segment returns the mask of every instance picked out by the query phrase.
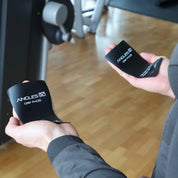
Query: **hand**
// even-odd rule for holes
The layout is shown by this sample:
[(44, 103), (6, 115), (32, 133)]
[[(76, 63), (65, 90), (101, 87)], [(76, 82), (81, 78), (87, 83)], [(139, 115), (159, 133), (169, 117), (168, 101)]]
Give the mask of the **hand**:
[(64, 123), (59, 125), (49, 121), (35, 121), (24, 124), (21, 123), (19, 119), (15, 117), (11, 117), (7, 125), (5, 130), (6, 134), (10, 136), (16, 140), (16, 142), (28, 147), (36, 147), (41, 149), (45, 151), (47, 151), (48, 146), (50, 142), (56, 138), (66, 135), (69, 135), (78, 136), (78, 134), (74, 127), (70, 124), (68, 123)]
[[(5, 129), (6, 134), (10, 136), (16, 140), (16, 142), (28, 147), (36, 147), (41, 149), (45, 151), (47, 151), (48, 146), (50, 142), (56, 138), (66, 135), (69, 135), (78, 136), (78, 134), (76, 130), (72, 125), (68, 123), (56, 124), (50, 121), (47, 121), (43, 120), (30, 122), (25, 124), (22, 124), (13, 107), (13, 117), (11, 117)], [(22, 83), (30, 82), (26, 80)]]
[[(156, 77), (146, 78), (137, 78), (130, 75), (122, 71), (111, 63), (112, 62), (107, 61), (112, 68), (118, 72), (120, 76), (121, 76), (125, 79), (132, 85), (137, 88), (139, 88), (143, 89), (147, 91), (153, 92), (169, 96), (173, 98), (175, 98), (174, 94), (170, 86), (168, 76), (168, 72), (169, 60), (165, 57), (163, 57), (163, 60), (158, 74)], [(154, 54), (146, 53), (142, 53), (140, 54), (147, 62), (152, 63), (154, 63), (157, 59), (161, 57), (162, 56), (155, 56)], [(117, 45), (113, 44), (110, 44), (108, 48), (105, 51), (106, 54), (110, 52), (110, 50), (114, 48)]]

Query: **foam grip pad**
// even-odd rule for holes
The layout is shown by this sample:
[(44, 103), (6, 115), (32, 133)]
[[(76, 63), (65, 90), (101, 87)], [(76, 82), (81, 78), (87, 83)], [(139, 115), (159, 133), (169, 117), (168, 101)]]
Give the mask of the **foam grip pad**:
[(41, 80), (37, 81), (17, 84), (9, 88), (7, 92), (8, 95), (11, 103), (15, 110), (19, 118), (23, 124), (33, 121), (40, 120), (48, 120), (59, 124), (64, 122), (58, 118), (53, 111), (51, 97), (48, 88), (45, 82)]
[(138, 78), (151, 77), (153, 77), (157, 75), (159, 71), (160, 66), (162, 62), (162, 58), (159, 58), (155, 63), (151, 64), (149, 63), (144, 59), (127, 43), (123, 40), (105, 56), (105, 58), (121, 70), (128, 74)]

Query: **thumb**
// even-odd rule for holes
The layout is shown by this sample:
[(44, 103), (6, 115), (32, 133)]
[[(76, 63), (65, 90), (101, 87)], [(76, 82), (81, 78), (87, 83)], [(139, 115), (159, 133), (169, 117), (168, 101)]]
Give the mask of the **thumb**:
[(16, 118), (15, 117), (11, 117), (9, 120), (9, 121), (5, 129), (5, 133), (10, 136), (14, 135), (14, 132), (19, 125), (20, 125), (20, 121)]

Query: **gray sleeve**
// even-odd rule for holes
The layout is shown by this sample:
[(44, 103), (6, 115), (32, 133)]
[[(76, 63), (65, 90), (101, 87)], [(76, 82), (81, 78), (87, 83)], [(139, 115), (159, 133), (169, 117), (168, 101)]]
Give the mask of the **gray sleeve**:
[(177, 165), (178, 165), (178, 114), (178, 44), (177, 44), (171, 56), (168, 71), (170, 85), (175, 95), (175, 101), (173, 105), (170, 110), (166, 120), (165, 123), (159, 149), (154, 170), (152, 176), (152, 178), (168, 178), (177, 177), (178, 173)]
[(100, 178), (98, 177), (107, 178), (126, 178), (126, 176), (122, 173), (116, 169), (113, 168), (106, 163), (94, 149), (84, 143), (80, 138), (72, 136), (64, 136), (56, 139), (51, 142), (48, 148), (48, 155), (51, 162), (53, 166), (58, 174), (60, 178)]

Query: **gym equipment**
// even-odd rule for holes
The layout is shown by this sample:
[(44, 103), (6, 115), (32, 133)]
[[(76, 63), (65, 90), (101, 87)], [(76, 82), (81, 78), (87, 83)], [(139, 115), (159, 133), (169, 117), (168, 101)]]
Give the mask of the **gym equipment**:
[[(66, 20), (60, 21), (58, 18), (61, 16), (57, 14), (56, 19), (57, 24), (50, 24), (46, 22), (42, 15), (45, 8), (49, 1), (47, 0), (1, 0), (0, 3), (0, 144), (1, 144), (10, 139), (5, 133), (4, 131), (8, 121), (12, 113), (12, 108), (7, 95), (7, 89), (14, 84), (19, 83), (27, 79), (31, 81), (38, 80), (45, 80), (46, 76), (47, 60), (49, 47), (50, 45), (49, 41), (55, 44), (55, 39), (59, 45), (66, 39), (66, 42), (70, 38), (62, 38), (67, 34), (62, 34), (67, 32), (68, 36), (73, 25), (74, 13), (71, 9), (73, 8), (69, 0), (54, 0), (55, 3), (59, 3), (58, 7), (62, 6), (62, 10), (66, 8), (64, 6), (68, 7)], [(59, 32), (58, 38), (63, 40), (59, 40), (55, 36), (56, 32), (56, 28)], [(44, 24), (46, 24), (51, 28), (44, 27)], [(52, 19), (50, 20), (53, 22), (56, 20)], [(50, 40), (52, 37), (54, 40)], [(61, 14), (58, 9), (59, 14)], [(49, 30), (53, 30), (54, 34), (53, 32)]]
[(83, 16), (83, 13), (85, 13), (82, 8), (82, 1), (80, 0), (73, 0), (74, 7), (75, 11), (75, 17), (73, 29), (76, 30), (76, 34), (78, 37), (83, 38), (85, 37), (85, 33), (83, 27), (85, 25), (89, 27), (89, 32), (92, 33), (96, 33), (96, 30), (98, 26), (102, 13), (103, 9), (105, 5), (108, 5), (109, 1), (110, 0), (96, 0), (96, 4), (93, 10), (94, 11), (92, 17), (87, 17)]
[(74, 9), (72, 4), (70, 0), (55, 0), (51, 1), (48, 1), (45, 5), (42, 14), (42, 23), (43, 31), (45, 35), (49, 41), (50, 42), (54, 44), (60, 44), (64, 42), (65, 41), (70, 41), (72, 37), (71, 32), (72, 26), (73, 28), (74, 16)]

